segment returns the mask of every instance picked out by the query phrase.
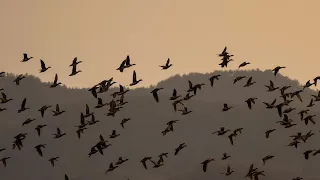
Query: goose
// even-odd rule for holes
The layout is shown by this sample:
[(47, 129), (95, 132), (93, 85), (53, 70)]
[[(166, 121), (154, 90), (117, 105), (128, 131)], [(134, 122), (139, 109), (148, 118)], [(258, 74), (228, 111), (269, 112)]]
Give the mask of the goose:
[(252, 82), (252, 77), (250, 77), (247, 82), (243, 87), (248, 87), (256, 83), (257, 82)]
[(187, 93), (185, 97), (184, 96), (183, 100), (188, 100), (195, 95), (190, 95), (190, 93)]
[(308, 115), (308, 116), (304, 118), (305, 124), (306, 125), (308, 125), (308, 122), (311, 121), (314, 125), (315, 123), (315, 122), (313, 118), (315, 115)]
[(118, 93), (119, 96), (121, 96), (125, 94), (130, 90), (126, 89), (128, 90), (124, 90), (124, 87), (121, 85), (119, 85), (120, 91)]
[(275, 105), (277, 99), (274, 99), (271, 104), (267, 103), (268, 102), (263, 102), (267, 107), (265, 108), (270, 109), (275, 108), (274, 104)]
[(22, 102), (21, 107), (18, 111), (18, 113), (20, 113), (31, 108), (25, 107), (26, 103), (26, 98), (24, 98), (24, 100)]
[(41, 116), (44, 117), (44, 112), (49, 108), (53, 106), (48, 105), (50, 106), (47, 105), (45, 105), (41, 107), (38, 111), (39, 111), (41, 112)]
[(56, 161), (58, 161), (59, 157), (52, 157), (54, 158), (50, 158), (49, 161), (51, 164), (53, 168), (55, 164), (53, 163)]
[(26, 125), (36, 120), (37, 119), (33, 119), (29, 118), (23, 122), (22, 127), (25, 125)]
[(313, 156), (314, 156), (320, 153), (320, 149), (316, 150), (313, 154)]
[(177, 104), (185, 105), (182, 103), (182, 99), (178, 99), (180, 100), (175, 100), (172, 104), (174, 108), (174, 111), (178, 110), (177, 109)]
[(270, 85), (269, 86), (265, 85), (266, 88), (267, 86), (268, 90), (266, 91), (270, 92), (274, 91), (278, 89), (279, 89), (279, 87), (275, 87), (273, 82), (270, 80)]
[(249, 62), (244, 62), (240, 64), (238, 68), (239, 70), (242, 66), (243, 67), (247, 65), (252, 64)]
[(56, 111), (52, 110), (53, 114), (54, 112), (53, 116), (57, 116), (63, 114), (61, 113), (65, 113), (65, 110), (61, 111), (60, 112), (59, 104), (56, 104), (56, 110), (54, 110)]
[(144, 157), (140, 162), (142, 163), (144, 168), (147, 170), (147, 166), (146, 163), (148, 160), (151, 161), (151, 157)]
[[(120, 66), (118, 66), (120, 67), (115, 70), (118, 70), (122, 73), (124, 71), (126, 62), (127, 59), (123, 60)], [(129, 58), (129, 56), (126, 57)]]
[(91, 112), (90, 111), (88, 104), (86, 104), (86, 111), (84, 115), (84, 117), (88, 117), (94, 114), (94, 112), (89, 113)]
[(173, 89), (173, 93), (169, 100), (175, 100), (179, 98), (180, 96), (181, 98), (181, 95), (177, 96), (177, 92), (175, 88)]
[(35, 147), (39, 155), (42, 157), (43, 155), (41, 148), (46, 148), (47, 145), (45, 144), (40, 144), (36, 146)]
[(34, 129), (36, 130), (39, 137), (40, 137), (41, 131), (42, 128), (48, 126), (45, 124), (43, 125), (39, 125)]
[(312, 98), (309, 103), (306, 107), (311, 107), (315, 105), (314, 102), (314, 100)]
[(25, 76), (21, 74), (18, 76), (17, 77), (13, 82), (15, 82), (16, 85), (19, 85), (21, 80), (25, 78)]
[(163, 155), (164, 157), (168, 157), (168, 155), (170, 153), (162, 153), (158, 156), (159, 158), (159, 162), (163, 162), (162, 163), (164, 162)]
[(81, 138), (81, 132), (83, 135), (84, 131), (85, 130), (88, 128), (84, 127), (79, 127), (77, 131), (76, 132), (79, 139)]
[(297, 108), (288, 107), (290, 108), (284, 110), (283, 113), (285, 114), (289, 113)]
[(40, 59), (41, 67), (40, 73), (46, 72), (49, 68), (51, 68), (49, 65), (47, 68), (43, 60)]
[(252, 103), (255, 104), (255, 100), (258, 98), (250, 98), (245, 101), (247, 104), (250, 110), (251, 110), (252, 106)]
[(303, 91), (305, 88), (308, 88), (313, 85), (315, 84), (313, 83), (311, 83), (309, 79), (303, 87)]
[(0, 158), (0, 162), (1, 160), (5, 168), (7, 165), (7, 163), (6, 163), (8, 159), (12, 158), (10, 157), (5, 157), (1, 159)]
[(280, 91), (282, 95), (286, 92), (284, 91), (291, 87), (292, 86), (282, 86), (284, 87), (280, 88)]
[(97, 108), (101, 108), (108, 104), (109, 103), (103, 103), (101, 98), (98, 98), (98, 104), (99, 105), (95, 106), (95, 110)]
[(163, 68), (161, 69), (164, 70), (165, 70), (171, 67), (173, 65), (171, 64), (170, 63), (170, 59), (169, 57), (165, 65), (158, 66)]
[(211, 159), (207, 159), (201, 163), (202, 165), (203, 172), (206, 172), (208, 163), (211, 163), (209, 162), (216, 160), (213, 158), (209, 158)]
[(304, 118), (304, 114), (309, 114), (307, 113), (311, 110), (306, 109), (308, 110), (302, 110), (299, 112), (298, 113), (300, 116), (300, 120), (303, 120)]
[(97, 88), (99, 87), (95, 86), (91, 88), (87, 91), (91, 91), (92, 95), (96, 98), (97, 98), (97, 94), (96, 89), (99, 89)]
[(117, 163), (116, 161), (115, 165), (120, 165), (127, 161), (128, 161), (128, 159), (124, 159), (121, 157), (119, 157)]
[(179, 122), (179, 120), (170, 120), (170, 121), (166, 123), (166, 125), (171, 126), (175, 123)]
[(188, 88), (187, 92), (191, 92), (194, 91), (193, 85), (191, 81), (189, 80), (188, 79), (189, 90)]
[(227, 129), (226, 131), (225, 127), (220, 127), (220, 129), (219, 130), (212, 133), (213, 134), (217, 134), (219, 136), (223, 135), (229, 131), (231, 130)]
[(293, 140), (295, 141), (302, 140), (302, 133), (300, 132), (298, 132), (297, 135), (296, 135), (289, 136), (295, 138)]
[(244, 78), (246, 78), (246, 76), (238, 76), (240, 77), (236, 77), (233, 82), (233, 84), (234, 84)]
[(57, 133), (55, 134), (53, 134), (55, 139), (61, 138), (62, 137), (66, 135), (66, 133), (61, 133), (60, 127), (59, 129), (57, 126)]
[(229, 105), (225, 103), (224, 105), (223, 103), (223, 107), (222, 111), (227, 111), (233, 108), (233, 106), (227, 106)]
[(215, 80), (219, 80), (220, 75), (221, 76), (219, 73), (218, 75), (214, 75), (209, 78), (211, 87), (213, 87), (214, 81)]
[(193, 89), (194, 95), (196, 95), (197, 89), (201, 90), (201, 86), (206, 85), (203, 83), (199, 84), (194, 85), (192, 89)]
[(217, 55), (221, 57), (222, 57), (229, 54), (227, 51), (227, 46), (225, 46), (224, 51), (223, 49), (222, 53), (218, 54)]
[(287, 68), (283, 66), (279, 66), (275, 67), (272, 71), (274, 72), (274, 76), (276, 76), (280, 69)]
[(136, 72), (134, 69), (133, 74), (133, 80), (131, 84), (129, 85), (132, 86), (133, 86), (137, 84), (143, 80), (141, 79), (137, 80), (136, 77)]
[(262, 159), (263, 163), (264, 166), (266, 161), (271, 159), (275, 157), (271, 155), (268, 155), (266, 156)]
[(257, 180), (259, 179), (259, 175), (265, 176), (264, 173), (264, 171), (258, 171), (260, 172), (256, 171), (253, 175), (254, 179)]
[(26, 62), (33, 58), (34, 57), (28, 57), (28, 54), (26, 53), (23, 54), (23, 60), (22, 58), (21, 62)]
[(192, 112), (190, 109), (189, 111), (187, 107), (183, 107), (185, 108), (181, 110), (177, 110), (182, 112), (181, 116), (182, 115), (186, 115)]
[(76, 56), (73, 60), (71, 65), (69, 65), (69, 67), (79, 65), (77, 64), (82, 63), (82, 61), (77, 61), (77, 57)]
[(290, 147), (294, 146), (296, 149), (298, 146), (298, 145), (300, 142), (296, 140), (294, 140), (294, 141), (288, 144), (287, 146), (292, 146)]
[(223, 67), (227, 67), (228, 63), (234, 60), (232, 59), (228, 59), (232, 56), (228, 55), (224, 57), (223, 57), (222, 61), (219, 65), (223, 68)]
[(85, 120), (85, 118), (82, 112), (80, 114), (80, 125), (74, 126), (76, 127), (80, 128), (78, 129), (86, 127), (87, 123), (88, 124)]
[(1, 95), (2, 93), (2, 98), (0, 100), (1, 100), (1, 104), (4, 104), (12, 100), (11, 98), (9, 99), (8, 100), (6, 94), (2, 92)]
[(60, 85), (61, 84), (63, 83), (59, 82), (58, 81), (58, 76), (59, 75), (55, 74), (55, 78), (53, 84), (50, 85), (50, 88), (54, 88)]
[(111, 135), (108, 136), (111, 138), (115, 138), (119, 136), (121, 134), (117, 134), (116, 130), (113, 130)]
[(230, 156), (225, 153), (223, 153), (222, 161), (223, 160), (225, 160), (231, 157), (232, 156)]
[(229, 140), (232, 146), (234, 144), (233, 137), (236, 137), (238, 135), (234, 132), (229, 135), (228, 136)]
[(291, 97), (292, 99), (295, 95), (302, 103), (302, 97), (301, 99), (300, 93), (304, 90), (299, 90), (291, 93)]
[(124, 95), (121, 95), (121, 98), (118, 100), (116, 101), (119, 102), (118, 106), (122, 106), (128, 103), (127, 101), (124, 101)]
[(258, 168), (254, 168), (254, 164), (251, 164), (249, 168), (249, 170), (245, 177), (246, 179), (246, 177), (250, 177), (251, 180), (253, 179), (253, 175), (256, 171)]
[(150, 160), (153, 164), (154, 165), (153, 168), (158, 168), (164, 165), (162, 161), (161, 163), (161, 159), (160, 159), (156, 162), (151, 159)]
[(111, 171), (115, 170), (115, 169), (119, 167), (116, 165), (114, 167), (113, 163), (110, 163), (109, 168), (105, 173), (106, 174)]
[(183, 143), (179, 145), (175, 150), (174, 156), (176, 156), (183, 148), (187, 147), (185, 143)]
[(95, 148), (97, 147), (95, 146), (91, 148), (89, 153), (88, 156), (90, 157), (99, 151)]
[(230, 165), (227, 165), (227, 169), (225, 173), (220, 173), (223, 174), (226, 176), (232, 175), (231, 174), (235, 171), (231, 170), (231, 169)]
[(304, 155), (304, 157), (307, 161), (309, 158), (309, 154), (317, 150), (308, 150), (303, 153)]
[(72, 71), (70, 75), (68, 76), (73, 76), (83, 71), (79, 70), (77, 72), (77, 68), (75, 64), (72, 68)]
[(125, 61), (125, 65), (124, 68), (128, 68), (135, 65), (137, 64), (131, 64), (130, 62), (130, 58), (128, 54)]
[(130, 118), (123, 118), (120, 124), (121, 124), (122, 128), (124, 128), (124, 124), (128, 121), (132, 119)]
[(101, 121), (97, 120), (95, 120), (95, 115), (93, 114), (90, 116), (92, 117), (91, 121), (87, 121), (88, 125), (93, 125)]
[(164, 89), (162, 88), (156, 88), (149, 93), (152, 93), (154, 98), (156, 101), (157, 102), (159, 102), (158, 94), (157, 93), (158, 91)]
[(277, 129), (269, 129), (271, 130), (267, 130), (265, 133), (265, 137), (268, 139), (269, 138), (271, 133), (275, 131)]

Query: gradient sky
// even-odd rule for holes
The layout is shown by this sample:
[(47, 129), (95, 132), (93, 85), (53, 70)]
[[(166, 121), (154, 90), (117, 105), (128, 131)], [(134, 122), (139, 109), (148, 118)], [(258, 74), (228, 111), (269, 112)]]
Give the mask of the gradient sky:
[[(125, 85), (131, 82), (133, 69), (137, 70), (137, 76), (145, 81), (140, 85), (150, 85), (178, 73), (182, 74), (190, 72), (210, 72), (219, 69), (220, 58), (216, 56), (227, 45), (230, 53), (235, 54), (234, 60), (227, 69), (236, 69), (241, 62), (249, 60), (252, 64), (247, 68), (271, 69), (278, 65), (287, 66), (282, 73), (303, 83), (319, 75), (319, 69), (320, 61), (316, 55), (320, 46), (320, 27), (318, 23), (320, 0), (270, 0), (266, 1), (250, 0), (201, 0), (197, 1), (191, 0), (75, 0), (0, 0), (0, 36), (1, 62), (0, 70), (19, 74), (24, 73), (36, 75), (44, 81), (53, 81), (54, 75), (58, 73), (60, 81), (68, 86), (89, 87), (104, 79), (114, 77), (115, 81)], [(138, 64), (122, 73), (115, 70), (126, 56), (130, 55), (132, 62)], [(80, 60), (84, 62), (78, 66), (83, 72), (73, 77), (68, 76), (71, 72), (70, 64), (75, 56)], [(40, 64), (40, 58), (53, 68), (39, 75)], [(168, 71), (161, 71), (159, 66), (165, 63), (169, 56), (173, 65)], [(20, 63), (24, 51), (35, 58), (27, 63)]]

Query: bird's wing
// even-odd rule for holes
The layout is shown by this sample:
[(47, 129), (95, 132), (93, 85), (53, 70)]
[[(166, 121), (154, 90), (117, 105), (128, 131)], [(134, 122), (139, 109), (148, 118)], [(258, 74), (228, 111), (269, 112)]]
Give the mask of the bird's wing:
[(25, 98), (22, 103), (21, 106), (21, 108), (24, 108), (26, 103), (26, 98)]
[(46, 69), (46, 66), (43, 60), (40, 60), (41, 64), (41, 68), (44, 69)]
[(55, 75), (54, 84), (57, 84), (58, 79), (58, 75), (57, 74)]
[(133, 82), (136, 82), (136, 72), (134, 70), (133, 75)]

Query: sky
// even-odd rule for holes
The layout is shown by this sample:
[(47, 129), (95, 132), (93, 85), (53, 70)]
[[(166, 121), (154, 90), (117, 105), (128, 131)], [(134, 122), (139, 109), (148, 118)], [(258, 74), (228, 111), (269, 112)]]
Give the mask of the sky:
[[(115, 81), (124, 85), (130, 84), (132, 80), (132, 71), (136, 70), (138, 79), (142, 77), (143, 81), (140, 86), (149, 86), (176, 74), (183, 74), (191, 72), (206, 73), (221, 69), (219, 65), (220, 59), (217, 55), (227, 45), (230, 53), (235, 55), (234, 60), (227, 69), (236, 69), (241, 62), (246, 61), (252, 62), (246, 69), (272, 69), (276, 66), (287, 66), (281, 72), (285, 75), (298, 80), (302, 83), (319, 75), (319, 68), (320, 62), (315, 55), (320, 46), (320, 27), (318, 22), (320, 1), (316, 0), (301, 1), (295, 0), (270, 0), (266, 1), (248, 0), (201, 0), (197, 1), (189, 0), (119, 0), (115, 1), (107, 0), (57, 0), (53, 1), (33, 0), (0, 0), (0, 46), (1, 52), (0, 65), (0, 71), (22, 74), (26, 73), (36, 75), (44, 82), (53, 81), (56, 72), (59, 76), (59, 81), (70, 87), (91, 87), (102, 80), (114, 77)], [(138, 65), (125, 70), (124, 74), (116, 70), (128, 54), (131, 58), (131, 62)], [(78, 67), (82, 72), (73, 77), (69, 77), (72, 68), (69, 66), (75, 56), (82, 62)], [(53, 68), (40, 74), (40, 59)], [(174, 65), (164, 72), (159, 66), (165, 64), (168, 57)], [(24, 52), (35, 58), (26, 63), (20, 63)]]

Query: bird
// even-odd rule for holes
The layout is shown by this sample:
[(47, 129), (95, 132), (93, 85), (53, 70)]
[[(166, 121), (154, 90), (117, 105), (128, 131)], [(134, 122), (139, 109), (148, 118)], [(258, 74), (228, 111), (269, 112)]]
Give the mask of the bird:
[(270, 80), (270, 85), (268, 86), (266, 85), (264, 86), (268, 88), (268, 92), (271, 92), (275, 90), (279, 89), (279, 87), (275, 87), (273, 82)]
[(1, 92), (2, 98), (0, 98), (1, 102), (1, 104), (4, 104), (10, 101), (12, 101), (11, 97), (9, 100), (6, 95), (6, 94), (2, 92), (2, 94)]
[(234, 84), (244, 78), (246, 78), (246, 76), (238, 76), (240, 77), (236, 77), (233, 82), (233, 84)]
[(274, 106), (276, 102), (277, 99), (274, 99), (270, 104), (266, 102), (262, 102), (268, 107), (265, 108), (270, 109), (275, 108), (275, 106)]
[(48, 108), (53, 107), (49, 105), (45, 105), (41, 107), (38, 111), (40, 111), (41, 115), (41, 117), (44, 117), (44, 113)]
[(69, 180), (69, 176), (68, 178), (67, 174), (65, 174), (65, 180)]
[(1, 73), (0, 71), (0, 77), (4, 77), (5, 73), (3, 70)]
[(271, 130), (267, 130), (265, 133), (265, 137), (268, 138), (270, 137), (270, 133), (271, 133), (277, 129), (269, 129)]
[(280, 69), (287, 68), (283, 66), (279, 66), (275, 67), (272, 71), (274, 72), (274, 76), (276, 76)]
[(128, 159), (124, 159), (121, 157), (119, 157), (117, 163), (116, 161), (115, 165), (120, 165), (127, 161), (128, 161)]
[(66, 135), (66, 133), (61, 133), (60, 127), (59, 129), (57, 126), (57, 133), (55, 134), (53, 134), (55, 139), (61, 138), (62, 137)]
[(181, 110), (177, 110), (182, 112), (181, 116), (182, 115), (185, 115), (191, 113), (193, 111), (189, 110), (188, 109), (187, 107), (183, 107), (185, 108)]
[(247, 83), (242, 87), (248, 87), (256, 83), (257, 82), (252, 82), (252, 77), (250, 77), (247, 81)]
[(175, 88), (174, 87), (173, 92), (172, 96), (168, 99), (171, 100), (175, 100), (179, 98), (180, 97), (182, 96), (180, 94), (178, 97), (177, 92)]
[(115, 138), (121, 134), (117, 134), (116, 130), (113, 130), (111, 135), (108, 136), (111, 138)]
[(63, 83), (59, 82), (58, 81), (58, 76), (59, 75), (55, 74), (55, 78), (53, 84), (50, 85), (50, 88), (54, 88), (60, 85), (61, 84)]
[(314, 151), (316, 150), (308, 150), (303, 153), (304, 155), (304, 157), (307, 161), (309, 158), (309, 154), (313, 152)]
[(252, 63), (249, 62), (244, 62), (240, 64), (238, 68), (239, 70), (242, 66), (243, 67), (247, 65)]
[(209, 78), (211, 87), (213, 87), (214, 81), (215, 80), (219, 80), (219, 77), (222, 75), (218, 74), (216, 75), (214, 75)]
[(247, 104), (250, 110), (251, 110), (252, 106), (252, 103), (255, 104), (255, 100), (258, 98), (250, 98), (245, 101)]
[(158, 66), (163, 68), (161, 69), (164, 70), (165, 70), (171, 67), (173, 65), (171, 64), (170, 63), (170, 59), (169, 57), (165, 65)]
[(50, 158), (49, 161), (51, 164), (53, 168), (55, 164), (55, 163), (53, 162), (58, 161), (59, 157), (52, 157), (54, 158)]
[(68, 76), (73, 76), (81, 72), (83, 71), (79, 70), (77, 72), (77, 66), (75, 65), (73, 65), (71, 74)]
[(61, 111), (60, 110), (59, 104), (56, 104), (56, 110), (52, 110), (53, 114), (54, 112), (53, 116), (57, 116), (63, 114), (61, 113), (65, 113), (65, 110)]
[(77, 61), (77, 57), (76, 56), (73, 60), (71, 65), (69, 65), (69, 67), (74, 66), (82, 62), (83, 61)]
[(42, 157), (43, 155), (41, 148), (46, 148), (46, 144), (40, 144), (36, 146), (35, 147), (39, 155)]
[(231, 170), (231, 169), (230, 165), (227, 165), (227, 169), (225, 173), (220, 173), (223, 174), (226, 176), (232, 175), (231, 174), (235, 171)]
[[(87, 121), (88, 125), (93, 125), (101, 121), (95, 119), (95, 115), (93, 114), (91, 114), (91, 121)], [(84, 117), (85, 117), (85, 116), (84, 115)]]
[(11, 159), (11, 157), (5, 157), (1, 159), (0, 158), (0, 162), (1, 160), (5, 168), (7, 165), (7, 163), (6, 163), (8, 159)]
[(41, 67), (40, 73), (46, 72), (49, 68), (51, 68), (49, 65), (47, 68), (43, 60), (40, 59)]
[(135, 65), (137, 64), (131, 64), (130, 62), (130, 58), (128, 54), (125, 61), (125, 65), (124, 68), (128, 68)]
[(151, 157), (144, 157), (140, 162), (142, 163), (144, 168), (147, 170), (147, 166), (146, 163), (148, 160), (151, 161)]
[(151, 93), (152, 93), (154, 98), (156, 101), (157, 102), (159, 102), (158, 94), (157, 93), (158, 91), (164, 89), (162, 88), (156, 88), (152, 90)]
[(25, 120), (22, 125), (23, 126), (32, 122), (36, 120), (37, 119), (33, 119), (29, 118)]
[(26, 105), (26, 98), (24, 98), (24, 100), (22, 102), (21, 107), (18, 111), (18, 113), (20, 113), (31, 108), (25, 107)]
[(227, 111), (233, 108), (233, 106), (227, 106), (229, 105), (225, 103), (224, 105), (223, 103), (223, 107), (222, 111)]
[(26, 62), (33, 58), (34, 57), (28, 57), (28, 54), (26, 53), (23, 54), (23, 60), (22, 58), (21, 62)]
[(143, 80), (141, 79), (137, 80), (136, 75), (136, 71), (133, 71), (133, 79), (131, 84), (129, 85), (132, 86), (133, 86), (137, 84)]
[(226, 154), (228, 153), (223, 153), (222, 161), (223, 160), (225, 160), (231, 157), (228, 155)]
[(185, 143), (181, 143), (175, 150), (174, 156), (175, 155), (176, 156), (183, 148), (187, 147)]
[(109, 172), (114, 170), (120, 166), (114, 165), (112, 164), (114, 163), (110, 163), (109, 167), (107, 171), (104, 173), (107, 174)]
[(274, 156), (270, 155), (268, 155), (262, 159), (264, 166), (265, 164), (265, 162), (270, 159), (274, 158)]
[(86, 111), (84, 115), (84, 117), (88, 117), (92, 115), (93, 114), (95, 113), (93, 112), (90, 113), (90, 109), (87, 103), (86, 105)]
[(12, 82), (15, 82), (16, 85), (19, 85), (21, 80), (25, 78), (25, 76), (21, 74), (20, 75), (16, 77), (16, 79)]
[(202, 165), (203, 172), (206, 172), (208, 163), (211, 163), (209, 162), (216, 160), (213, 158), (209, 158), (211, 159), (207, 159), (201, 163)]
[(40, 137), (41, 133), (41, 130), (42, 128), (48, 126), (45, 124), (43, 125), (39, 125), (35, 128), (39, 137)]
[(122, 129), (123, 127), (124, 129), (124, 124), (128, 121), (132, 119), (130, 118), (123, 118), (121, 122)]

